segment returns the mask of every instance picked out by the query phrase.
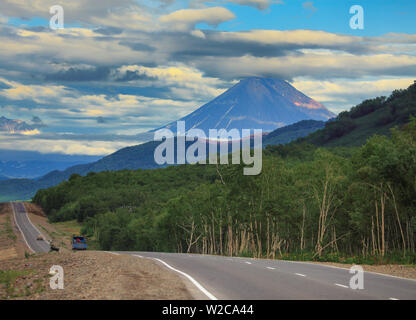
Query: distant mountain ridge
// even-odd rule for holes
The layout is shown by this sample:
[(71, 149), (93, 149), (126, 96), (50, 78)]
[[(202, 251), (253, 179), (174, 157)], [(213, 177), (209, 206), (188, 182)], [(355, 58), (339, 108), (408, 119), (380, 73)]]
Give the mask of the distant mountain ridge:
[[(198, 128), (203, 130), (207, 136), (209, 129), (219, 129), (223, 128), (228, 130), (233, 128), (237, 129), (241, 132), (242, 129), (261, 129), (265, 132), (270, 132), (278, 128), (292, 124), (302, 120), (316, 120), (325, 121), (335, 116), (332, 112), (327, 109), (321, 104), (310, 98), (296, 89), (287, 82), (279, 79), (268, 79), (256, 77), (251, 77), (241, 81), (219, 96), (188, 115), (180, 119), (186, 123), (186, 130), (193, 128)], [(162, 127), (176, 132), (176, 121)]]
[(65, 170), (66, 168), (81, 164), (91, 163), (100, 159), (102, 157), (94, 156), (84, 156), (57, 154), (43, 154), (38, 152), (9, 150), (0, 149), (0, 176), (12, 178), (27, 178), (31, 179), (40, 177), (54, 170)]
[(309, 120), (303, 120), (294, 124), (279, 128), (268, 134), (263, 138), (263, 146), (285, 144), (300, 138), (307, 136), (312, 133), (316, 131), (325, 127), (325, 121)]

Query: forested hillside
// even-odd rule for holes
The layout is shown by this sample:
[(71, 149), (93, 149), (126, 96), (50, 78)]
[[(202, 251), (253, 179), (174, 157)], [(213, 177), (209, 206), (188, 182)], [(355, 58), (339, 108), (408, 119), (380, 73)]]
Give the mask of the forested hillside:
[(390, 135), (390, 129), (396, 126), (401, 126), (408, 122), (409, 116), (416, 114), (416, 82), (408, 88), (401, 90), (396, 90), (388, 97), (379, 97), (367, 100), (347, 111), (341, 112), (335, 120), (326, 122), (324, 129), (315, 132), (305, 138), (299, 140), (320, 146), (359, 146), (365, 143), (367, 139), (374, 134), (385, 135)]
[(274, 145), (285, 144), (300, 138), (307, 136), (312, 133), (316, 131), (325, 127), (325, 121), (309, 120), (303, 120), (294, 124), (279, 128), (273, 131), (266, 135), (263, 139), (263, 145)]
[(299, 142), (285, 146), (269, 147), (264, 152), (262, 173), (257, 176), (243, 176), (240, 165), (223, 165), (218, 167), (207, 165), (186, 165), (169, 167), (164, 169), (91, 173), (84, 177), (73, 175), (68, 181), (50, 189), (38, 191), (33, 201), (42, 206), (52, 221), (74, 219), (83, 222), (85, 235), (96, 237), (101, 248), (107, 250), (149, 250), (234, 255), (275, 258), (319, 259), (360, 263), (389, 262), (416, 263), (415, 247), (416, 231), (416, 119), (412, 118), (411, 122), (399, 129), (393, 129), (390, 137), (374, 135), (362, 147), (326, 149)]

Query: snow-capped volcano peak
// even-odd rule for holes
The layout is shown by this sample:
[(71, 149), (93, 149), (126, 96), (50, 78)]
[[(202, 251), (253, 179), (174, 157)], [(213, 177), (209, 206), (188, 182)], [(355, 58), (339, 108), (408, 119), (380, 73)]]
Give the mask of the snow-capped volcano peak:
[[(243, 129), (263, 129), (265, 132), (303, 120), (327, 120), (335, 116), (335, 115), (318, 102), (308, 97), (287, 82), (279, 79), (269, 79), (257, 77), (249, 77), (241, 81), (222, 94), (180, 120), (186, 122), (186, 129), (197, 128), (204, 130), (207, 134), (209, 129), (225, 129), (229, 130), (235, 128), (241, 131)], [(176, 125), (176, 121), (164, 127), (175, 131)]]

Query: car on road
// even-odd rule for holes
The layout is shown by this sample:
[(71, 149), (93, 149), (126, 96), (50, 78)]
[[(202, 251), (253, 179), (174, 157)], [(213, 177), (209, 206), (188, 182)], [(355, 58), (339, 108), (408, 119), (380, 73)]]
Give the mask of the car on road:
[(44, 240), (43, 236), (40, 234), (39, 234), (36, 239), (36, 240), (40, 241)]
[(72, 250), (85, 250), (87, 249), (87, 245), (86, 240), (84, 237), (80, 236), (73, 236), (72, 241)]

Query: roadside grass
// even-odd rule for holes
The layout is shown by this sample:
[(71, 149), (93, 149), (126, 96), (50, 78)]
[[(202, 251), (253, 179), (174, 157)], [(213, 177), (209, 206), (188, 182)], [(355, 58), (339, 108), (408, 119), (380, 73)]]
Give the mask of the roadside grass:
[[(0, 284), (2, 288), (0, 288), (0, 293), (4, 290), (5, 295), (1, 296), (0, 295), (0, 299), (17, 298), (15, 297), (27, 296), (33, 293), (29, 287), (25, 285), (23, 290), (18, 290), (16, 287), (16, 280), (20, 277), (24, 277), (35, 272), (32, 270), (19, 271), (13, 270), (0, 270)], [(38, 280), (35, 287), (35, 292), (39, 292), (39, 290), (43, 290), (40, 279)]]
[[(58, 232), (52, 231), (49, 230), (40, 224), (38, 224), (36, 225), (44, 231), (44, 232), (48, 234), (51, 239), (55, 240), (60, 238), (65, 237), (65, 234), (58, 230)], [(57, 244), (62, 247), (67, 248), (67, 246), (63, 240), (59, 240)]]
[(17, 238), (13, 231), (10, 217), (8, 216), (6, 216), (6, 220), (2, 225), (3, 227), (1, 231), (0, 229), (0, 235), (5, 235), (11, 240), (14, 242), (15, 242)]
[(59, 222), (55, 222), (51, 223), (57, 230), (61, 236), (66, 236), (79, 235), (82, 225), (76, 220), (68, 220), (70, 221)]
[(94, 238), (87, 238), (87, 250), (97, 250), (97, 251), (101, 250), (100, 244), (99, 244), (98, 240), (97, 240)]
[[(50, 234), (53, 239), (57, 238), (56, 236), (62, 238), (66, 238), (71, 240), (73, 235), (82, 235), (82, 224), (76, 220), (72, 220), (61, 222), (49, 222), (54, 226), (57, 231), (52, 235)], [(88, 250), (100, 250), (99, 244), (97, 240), (93, 237), (88, 237), (87, 240)], [(67, 246), (63, 243), (60, 244), (65, 247)]]

